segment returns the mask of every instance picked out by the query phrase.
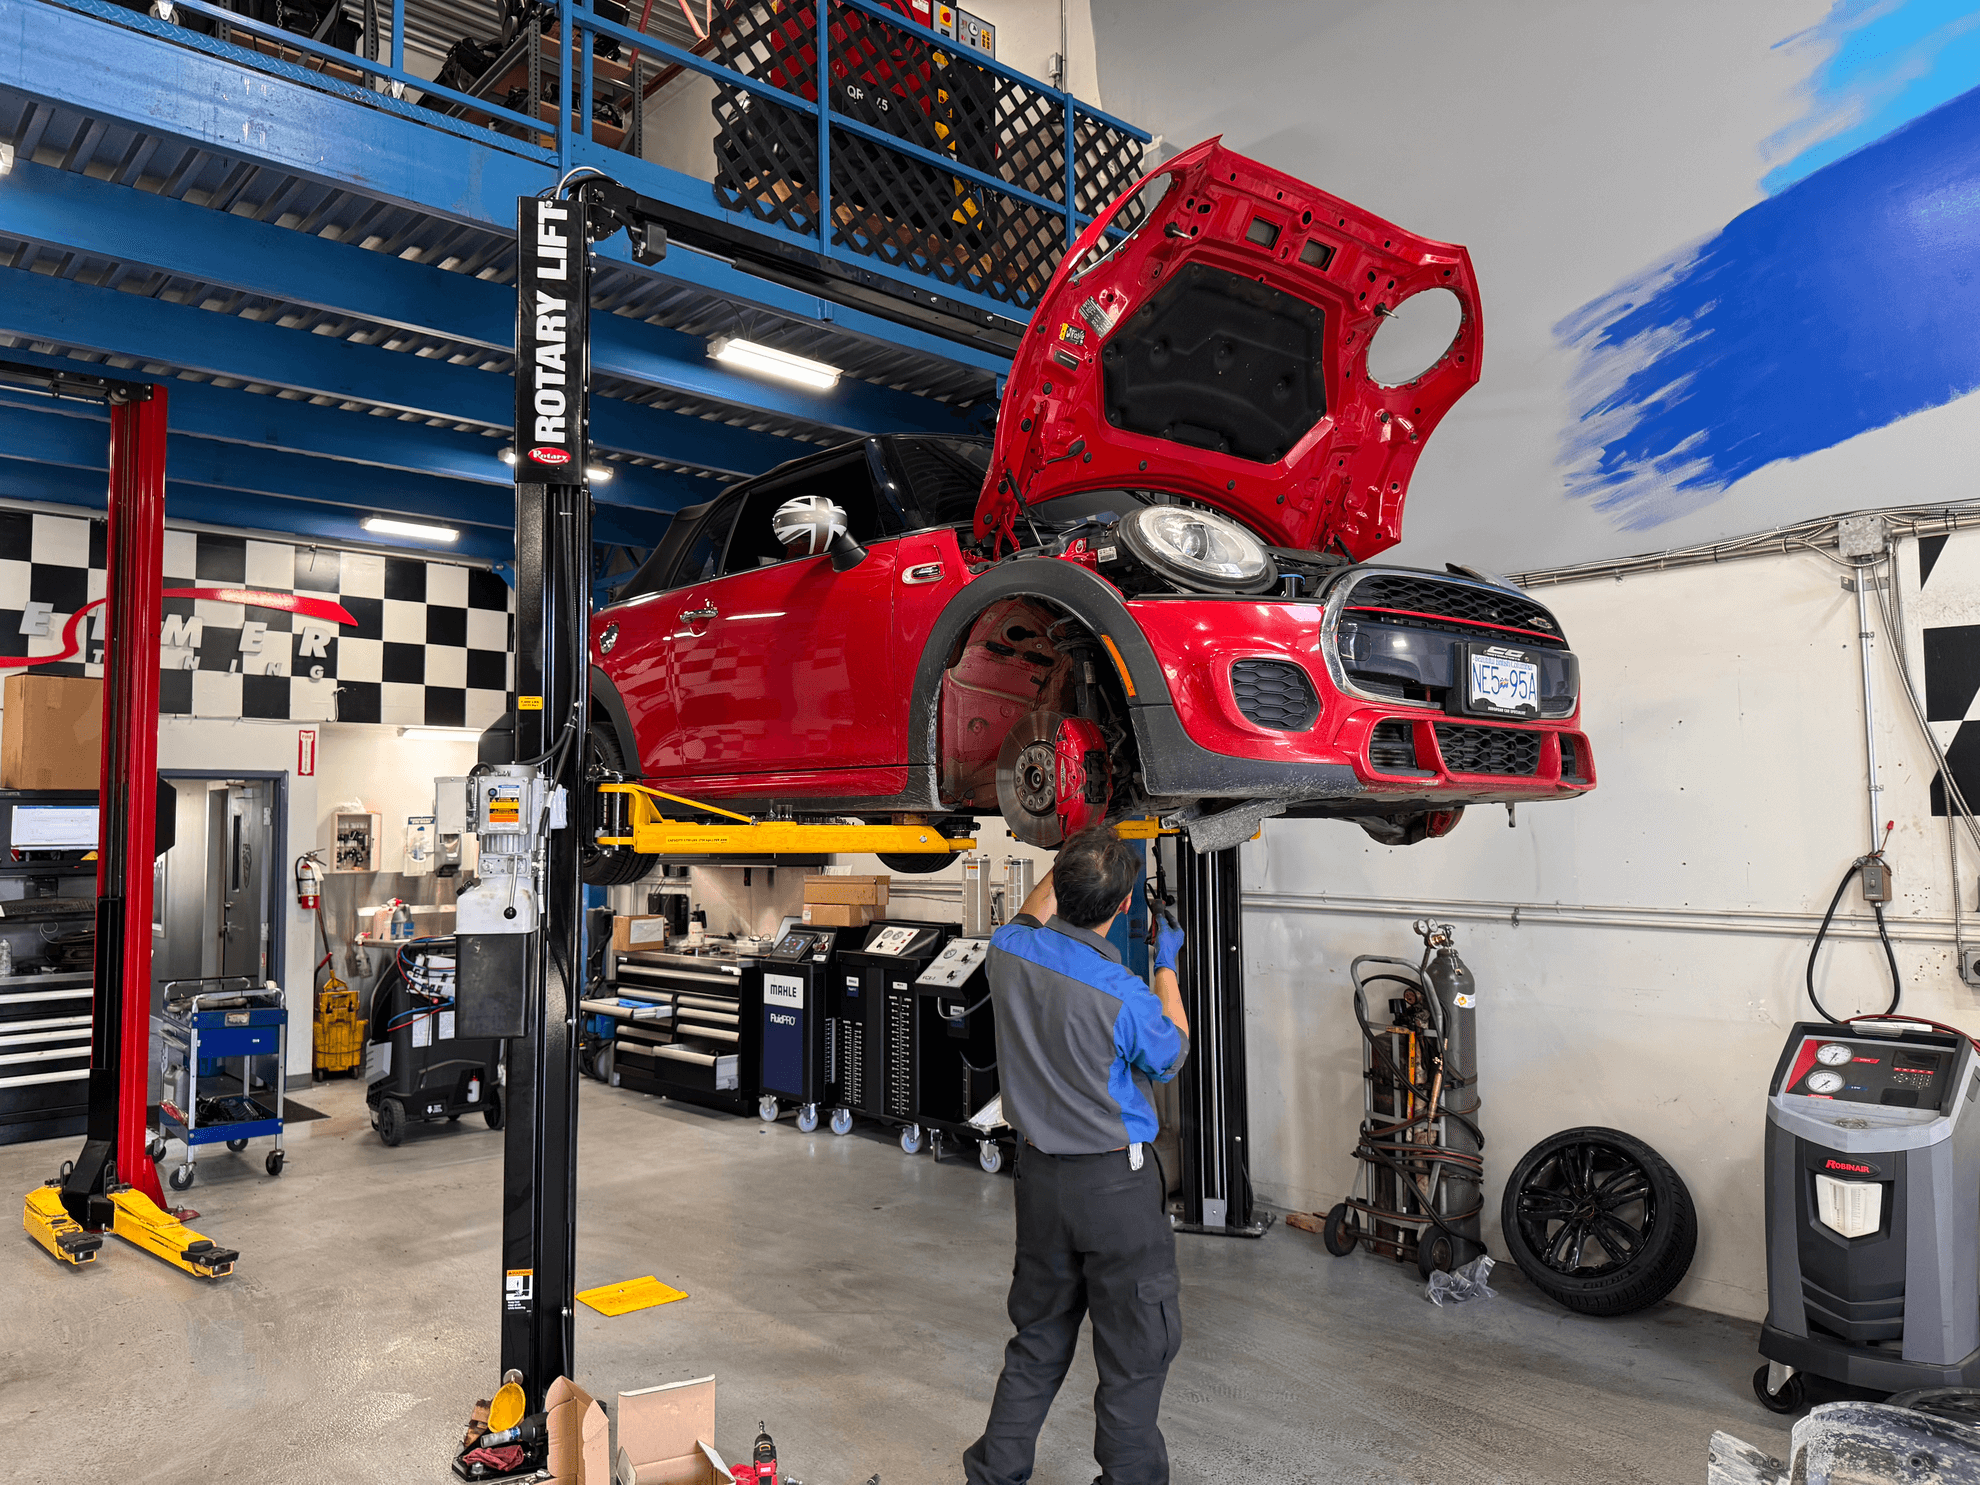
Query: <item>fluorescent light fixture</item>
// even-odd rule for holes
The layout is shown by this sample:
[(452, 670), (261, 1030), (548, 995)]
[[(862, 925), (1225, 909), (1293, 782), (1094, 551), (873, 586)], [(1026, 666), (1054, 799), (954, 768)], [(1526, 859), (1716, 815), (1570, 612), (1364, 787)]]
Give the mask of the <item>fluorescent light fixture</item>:
[(16, 156), (15, 148), (12, 144), (0, 142), (0, 175), (4, 175), (10, 172), (13, 167)]
[(456, 528), (373, 516), (364, 519), (361, 524), (364, 530), (377, 534), (394, 535), (434, 541), (454, 542), (460, 534)]
[(587, 466), (586, 473), (588, 480), (593, 483), (608, 483), (614, 478), (615, 472), (609, 465), (600, 464)]
[(820, 390), (829, 390), (835, 386), (841, 374), (837, 367), (735, 337), (723, 336), (709, 341), (708, 356), (721, 363)]
[(457, 729), (430, 727), (401, 727), (398, 734), (402, 739), (420, 741), (475, 742), (481, 734), (473, 729)]
[(517, 455), (512, 447), (504, 447), (499, 451), (498, 458), (507, 465), (514, 466), (517, 462)]

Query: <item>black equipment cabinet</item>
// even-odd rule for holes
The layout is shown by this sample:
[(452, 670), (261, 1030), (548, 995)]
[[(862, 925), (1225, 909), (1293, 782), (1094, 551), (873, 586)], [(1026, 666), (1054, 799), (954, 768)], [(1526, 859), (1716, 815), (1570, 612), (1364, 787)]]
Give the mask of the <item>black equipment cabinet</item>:
[[(0, 979), (0, 1144), (82, 1134), (87, 1121), (93, 1016), (94, 892), (79, 892), (84, 878), (94, 882), (97, 792), (0, 790), (0, 882), (0, 936), (9, 942), (15, 974)], [(67, 842), (72, 831), (46, 828), (50, 819), (84, 824), (90, 843), (34, 845), (36, 841)], [(160, 851), (171, 845), (168, 833), (160, 838)]]
[(915, 982), (956, 930), (956, 925), (888, 919), (868, 925), (858, 948), (841, 948), (826, 1001), (829, 1018), (825, 1102), (834, 1105), (833, 1132), (848, 1133), (853, 1115), (862, 1114), (905, 1126), (902, 1139), (904, 1149), (918, 1150), (922, 1134), (915, 1120), (914, 1069), (920, 1016)]
[(646, 1093), (676, 1098), (738, 1114), (756, 1111), (762, 1035), (762, 969), (754, 959), (724, 954), (687, 954), (658, 951), (613, 952), (609, 988), (619, 999), (650, 1002), (671, 1008), (671, 1017), (660, 1021), (627, 1020), (617, 1023), (612, 1054), (612, 1084)]
[(913, 1121), (931, 1133), (938, 1151), (942, 1135), (978, 1144), (980, 1163), (991, 1172), (1001, 1168), (1002, 1156), (991, 1133), (970, 1123), (999, 1092), (994, 1016), (986, 977), (988, 939), (958, 938), (951, 940), (913, 982), (916, 1001), (912, 1066)]
[[(456, 1037), (453, 940), (439, 940), (400, 952), (386, 968), (372, 996), (366, 1051), (367, 1100), (373, 1126), (387, 1146), (399, 1145), (409, 1125), (480, 1113), (490, 1129), (501, 1129), (503, 1118), (500, 1072), (505, 1044), (498, 1038)], [(416, 957), (419, 984), (410, 983), (403, 967), (407, 954)]]
[(767, 1122), (776, 1120), (785, 1102), (797, 1105), (797, 1126), (806, 1134), (816, 1128), (819, 1105), (824, 1101), (827, 1058), (827, 997), (840, 948), (859, 945), (865, 934), (865, 928), (792, 927), (761, 957), (761, 1018), (758, 1114)]

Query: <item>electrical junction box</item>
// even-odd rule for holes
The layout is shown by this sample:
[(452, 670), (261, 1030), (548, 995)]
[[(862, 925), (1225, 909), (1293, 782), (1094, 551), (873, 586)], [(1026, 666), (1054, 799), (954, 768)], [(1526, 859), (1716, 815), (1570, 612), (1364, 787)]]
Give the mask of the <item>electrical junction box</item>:
[(994, 59), (996, 52), (996, 27), (981, 18), (957, 7), (938, 3), (933, 6), (934, 16), (934, 29), (941, 35)]
[(1892, 900), (1893, 892), (1891, 868), (1881, 861), (1870, 861), (1862, 866), (1860, 876), (1863, 898), (1867, 903), (1886, 904)]

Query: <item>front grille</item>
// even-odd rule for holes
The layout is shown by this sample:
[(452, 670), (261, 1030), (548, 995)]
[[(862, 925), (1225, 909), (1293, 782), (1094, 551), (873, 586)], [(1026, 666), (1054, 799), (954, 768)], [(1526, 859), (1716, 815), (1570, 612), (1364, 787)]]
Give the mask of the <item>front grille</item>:
[(1312, 727), (1319, 717), (1319, 701), (1308, 674), (1298, 665), (1280, 661), (1253, 659), (1234, 662), (1230, 678), (1240, 713), (1256, 726), (1284, 731), (1303, 731)]
[(1421, 773), (1416, 756), (1413, 724), (1400, 720), (1387, 720), (1376, 724), (1371, 733), (1368, 752), (1371, 766), (1377, 771), (1392, 774)]
[(1522, 632), (1528, 640), (1540, 636), (1555, 643), (1565, 643), (1559, 625), (1544, 607), (1516, 593), (1439, 581), (1435, 579), (1402, 574), (1385, 574), (1361, 580), (1350, 592), (1346, 606), (1350, 610), (1383, 610), (1457, 620), (1469, 626), (1486, 626)]
[(1447, 770), (1456, 773), (1531, 776), (1537, 773), (1542, 739), (1539, 733), (1506, 728), (1444, 723), (1435, 723), (1438, 746)]
[(1576, 739), (1564, 734), (1560, 737), (1562, 779), (1570, 781), (1583, 781), (1586, 777), (1582, 762), (1580, 745)]

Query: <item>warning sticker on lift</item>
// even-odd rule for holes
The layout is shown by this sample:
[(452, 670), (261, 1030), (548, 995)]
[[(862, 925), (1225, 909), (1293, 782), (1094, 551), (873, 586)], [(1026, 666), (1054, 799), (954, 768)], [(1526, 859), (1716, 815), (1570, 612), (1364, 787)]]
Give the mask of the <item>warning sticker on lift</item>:
[(522, 790), (520, 785), (512, 786), (497, 786), (490, 789), (486, 797), (484, 818), (482, 824), (484, 829), (501, 826), (517, 827), (521, 825)]
[(505, 1270), (504, 1298), (506, 1311), (521, 1311), (529, 1308), (533, 1293), (533, 1269)]

